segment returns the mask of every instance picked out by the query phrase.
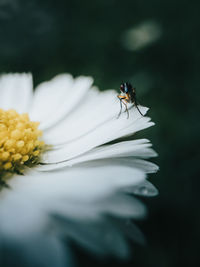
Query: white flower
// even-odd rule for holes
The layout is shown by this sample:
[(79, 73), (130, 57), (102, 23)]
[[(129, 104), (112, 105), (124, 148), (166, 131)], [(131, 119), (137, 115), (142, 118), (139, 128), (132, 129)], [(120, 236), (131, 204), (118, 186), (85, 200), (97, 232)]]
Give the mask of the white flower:
[[(86, 248), (101, 255), (110, 254), (125, 258), (129, 252), (127, 239), (141, 239), (142, 235), (128, 219), (139, 218), (145, 216), (145, 206), (132, 195), (154, 195), (158, 192), (146, 179), (146, 173), (151, 173), (157, 171), (157, 166), (143, 159), (157, 155), (152, 149), (149, 141), (144, 139), (119, 142), (119, 138), (127, 136), (153, 125), (148, 117), (142, 117), (135, 108), (130, 108), (128, 120), (124, 112), (117, 120), (117, 115), (119, 111), (119, 103), (116, 92), (112, 90), (101, 92), (96, 88), (92, 86), (93, 80), (88, 77), (80, 77), (73, 79), (71, 75), (65, 74), (57, 76), (50, 81), (40, 84), (33, 93), (32, 77), (30, 74), (10, 74), (1, 76), (0, 83), (0, 182), (5, 182), (8, 187), (3, 185), (0, 194), (0, 266), (13, 266), (13, 261), (20, 266), (40, 266), (57, 267), (72, 266), (70, 255), (67, 251), (67, 240), (74, 240)], [(27, 115), (18, 115), (24, 113), (28, 113), (31, 121), (41, 122), (39, 128), (43, 133), (42, 140), (51, 147), (47, 149), (40, 139), (40, 132), (36, 123), (31, 123)], [(147, 113), (147, 108), (139, 106), (143, 114)], [(34, 163), (38, 163), (38, 158), (41, 162), (30, 168)], [(106, 144), (114, 140), (114, 144)], [(11, 171), (13, 175), (7, 177)]]

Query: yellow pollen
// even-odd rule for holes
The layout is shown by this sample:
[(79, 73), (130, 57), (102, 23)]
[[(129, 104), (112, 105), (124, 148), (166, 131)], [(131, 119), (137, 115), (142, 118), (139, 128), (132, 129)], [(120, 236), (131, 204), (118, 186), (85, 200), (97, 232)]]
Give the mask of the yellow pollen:
[(12, 163), (10, 162), (8, 162), (3, 165), (4, 170), (8, 170), (12, 168)]
[(24, 141), (21, 140), (17, 142), (16, 145), (18, 148), (22, 148), (24, 145), (25, 144)]
[(22, 173), (25, 166), (32, 166), (38, 162), (39, 157), (45, 146), (44, 142), (40, 140), (43, 132), (38, 129), (39, 123), (37, 122), (31, 122), (29, 118), (28, 114), (19, 114), (14, 110), (6, 110), (0, 109), (0, 185), (3, 178), (8, 172), (13, 173)]

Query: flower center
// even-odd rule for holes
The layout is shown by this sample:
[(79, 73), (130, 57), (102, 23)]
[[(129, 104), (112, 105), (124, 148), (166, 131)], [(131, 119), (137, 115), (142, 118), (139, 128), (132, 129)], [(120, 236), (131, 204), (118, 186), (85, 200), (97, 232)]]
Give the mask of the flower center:
[(2, 181), (4, 181), (7, 174), (15, 173), (22, 174), (26, 165), (30, 167), (37, 163), (40, 155), (43, 150), (45, 145), (43, 141), (39, 140), (43, 133), (38, 128), (39, 123), (30, 121), (28, 114), (18, 114), (15, 110), (11, 109), (6, 111), (0, 108), (0, 187)]

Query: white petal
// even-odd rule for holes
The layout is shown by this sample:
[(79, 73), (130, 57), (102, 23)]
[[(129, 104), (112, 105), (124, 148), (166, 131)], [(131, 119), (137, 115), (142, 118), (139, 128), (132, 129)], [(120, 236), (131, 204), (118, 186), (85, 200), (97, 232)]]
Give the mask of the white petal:
[(68, 116), (59, 123), (55, 125), (57, 126), (49, 129), (44, 133), (45, 142), (53, 145), (57, 145), (61, 144), (75, 140), (81, 136), (83, 136), (100, 125), (112, 118), (117, 116), (119, 109), (119, 103), (116, 96), (116, 92), (111, 90), (105, 92), (101, 92), (96, 88), (94, 87), (89, 90), (85, 96), (79, 104), (79, 106), (70, 113), (70, 116)]
[(44, 171), (48, 171), (57, 169), (62, 168), (66, 166), (70, 166), (87, 161), (91, 161), (101, 159), (121, 157), (133, 157), (146, 158), (153, 157), (157, 155), (155, 151), (150, 148), (151, 144), (147, 139), (138, 139), (140, 140), (135, 140), (122, 142), (112, 145), (103, 145), (105, 146), (95, 148), (88, 152), (84, 154), (73, 159), (69, 160), (56, 164), (39, 165), (36, 170)]
[[(137, 159), (132, 159), (131, 161), (130, 159), (130, 163), (132, 160), (132, 166), (137, 169), (137, 168), (142, 170), (146, 173), (154, 173), (158, 171), (159, 169), (159, 167), (155, 164), (151, 162), (145, 160)], [(127, 159), (121, 159), (123, 165), (123, 161), (127, 162)]]
[[(145, 207), (140, 201), (133, 197), (128, 195), (122, 194), (116, 194), (114, 195), (109, 197), (109, 199), (104, 199), (102, 202), (103, 206), (102, 204), (101, 208), (104, 213), (106, 209), (106, 212), (109, 216), (110, 214), (116, 216), (117, 216), (121, 218), (140, 218), (145, 216), (146, 214), (146, 209)], [(106, 207), (106, 208), (104, 207), (105, 205)]]
[(60, 221), (63, 225), (63, 232), (70, 238), (74, 240), (80, 244), (85, 249), (87, 249), (97, 254), (101, 257), (105, 255), (112, 255), (116, 257), (125, 258), (129, 256), (129, 249), (126, 240), (122, 231), (117, 227), (117, 223), (113, 224), (111, 219), (104, 217), (99, 218), (95, 222), (88, 220), (80, 221), (82, 220), (72, 220), (71, 219), (60, 216), (59, 215)]
[(0, 261), (3, 267), (16, 266), (20, 267), (23, 266), (32, 267), (36, 266), (41, 267), (52, 267), (56, 266), (61, 267), (66, 267), (66, 257), (65, 250), (55, 231), (49, 223), (49, 218), (37, 203), (37, 201), (33, 202), (24, 195), (20, 195), (13, 192), (7, 195), (9, 196), (3, 200), (0, 206), (0, 233), (2, 244), (0, 241)]
[(6, 74), (1, 76), (0, 79), (0, 108), (2, 108), (6, 110), (9, 109), (14, 109), (18, 112), (20, 113), (27, 112), (29, 109), (32, 98), (33, 91), (32, 86), (32, 75), (30, 74), (25, 73), (23, 74)]
[[(18, 244), (22, 237), (23, 241), (26, 242), (26, 233), (30, 241), (25, 252), (25, 254), (32, 244), (37, 236), (31, 235), (31, 233), (37, 233), (37, 229), (48, 229), (44, 215), (53, 215), (56, 225), (56, 229), (60, 232), (61, 236), (66, 236), (73, 239), (86, 248), (102, 255), (109, 254), (123, 258), (128, 256), (129, 251), (123, 231), (119, 228), (116, 222), (116, 227), (112, 223), (111, 216), (118, 218), (139, 218), (145, 215), (146, 211), (144, 207), (139, 201), (132, 197), (123, 194), (123, 188), (141, 183), (145, 177), (143, 172), (132, 168), (115, 165), (111, 166), (104, 163), (102, 165), (97, 162), (96, 165), (92, 164), (85, 164), (78, 168), (71, 168), (67, 171), (53, 172), (41, 176), (32, 171), (29, 176), (17, 176), (9, 182), (11, 188), (3, 190), (8, 194), (2, 195), (1, 206), (6, 201), (5, 211), (8, 211), (11, 217), (5, 220), (10, 221), (8, 225), (4, 224), (4, 232), (11, 233), (12, 238), (15, 232)], [(16, 217), (16, 213), (19, 214), (19, 207), (26, 212), (16, 220), (16, 225), (24, 224), (16, 233), (16, 228), (12, 227), (12, 231), (8, 231), (15, 221), (12, 216)], [(23, 202), (17, 202), (14, 195), (22, 197)], [(48, 234), (49, 246), (51, 246), (51, 235)], [(47, 244), (43, 243), (44, 251), (48, 248)], [(42, 216), (37, 217), (37, 210), (40, 211)], [(9, 193), (12, 201), (8, 202)], [(6, 215), (0, 212), (1, 218)], [(55, 257), (55, 250), (52, 256)], [(33, 251), (38, 251), (36, 247)], [(12, 213), (10, 209), (14, 209)], [(44, 236), (40, 235), (41, 239)]]
[(76, 107), (92, 84), (93, 80), (88, 77), (78, 77), (77, 79), (73, 80), (72, 76), (67, 74), (57, 76), (49, 82), (45, 82), (39, 85), (36, 89), (34, 96), (33, 103), (31, 108), (30, 115), (32, 120), (41, 121), (40, 129), (44, 130), (52, 126), (65, 117), (72, 109)]
[(133, 194), (142, 196), (147, 197), (153, 197), (157, 195), (158, 195), (158, 191), (153, 184), (152, 184), (148, 181), (146, 180), (137, 185), (132, 187), (128, 187), (126, 190), (126, 192), (133, 193)]
[[(151, 120), (147, 117), (141, 117), (141, 116), (136, 109), (130, 109), (130, 113), (133, 119), (127, 120), (124, 113), (118, 120), (115, 118), (107, 122), (85, 135), (76, 140), (69, 143), (60, 148), (50, 151), (44, 155), (47, 158), (43, 158), (42, 162), (47, 163), (55, 163), (61, 161), (68, 160), (80, 155), (94, 148), (103, 144), (114, 140), (134, 133), (138, 131), (149, 127), (155, 124), (148, 121)], [(140, 107), (141, 110), (144, 114), (147, 110), (146, 108)]]
[[(17, 176), (16, 178), (9, 181), (10, 187), (16, 192), (25, 194), (29, 199), (33, 197), (43, 201), (47, 201), (46, 204), (54, 205), (48, 200), (52, 199), (52, 203), (57, 198), (63, 198), (73, 200), (78, 203), (82, 202), (86, 202), (97, 199), (103, 198), (111, 194), (111, 193), (126, 187), (136, 185), (145, 179), (145, 173), (139, 169), (135, 169), (128, 165), (120, 166), (118, 162), (108, 161), (104, 161), (88, 162), (74, 168), (73, 167), (62, 170), (49, 173), (42, 173), (32, 172), (34, 175), (24, 176)], [(76, 213), (76, 209), (73, 208), (70, 212)], [(75, 215), (79, 217), (79, 214)]]
[(118, 224), (121, 229), (130, 241), (131, 240), (132, 240), (139, 243), (143, 245), (145, 244), (145, 238), (143, 234), (138, 228), (132, 221), (133, 220), (114, 220), (113, 224), (114, 223)]

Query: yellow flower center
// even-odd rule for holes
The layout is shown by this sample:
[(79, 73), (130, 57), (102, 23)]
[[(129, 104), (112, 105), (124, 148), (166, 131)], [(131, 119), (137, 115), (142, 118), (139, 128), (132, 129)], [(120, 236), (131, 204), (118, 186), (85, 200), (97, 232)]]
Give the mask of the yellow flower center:
[(28, 114), (19, 114), (14, 110), (11, 109), (6, 111), (0, 108), (0, 183), (8, 173), (16, 173), (21, 174), (26, 166), (32, 166), (38, 162), (40, 154), (44, 149), (44, 142), (40, 140), (42, 133), (38, 128), (39, 123), (30, 121)]

